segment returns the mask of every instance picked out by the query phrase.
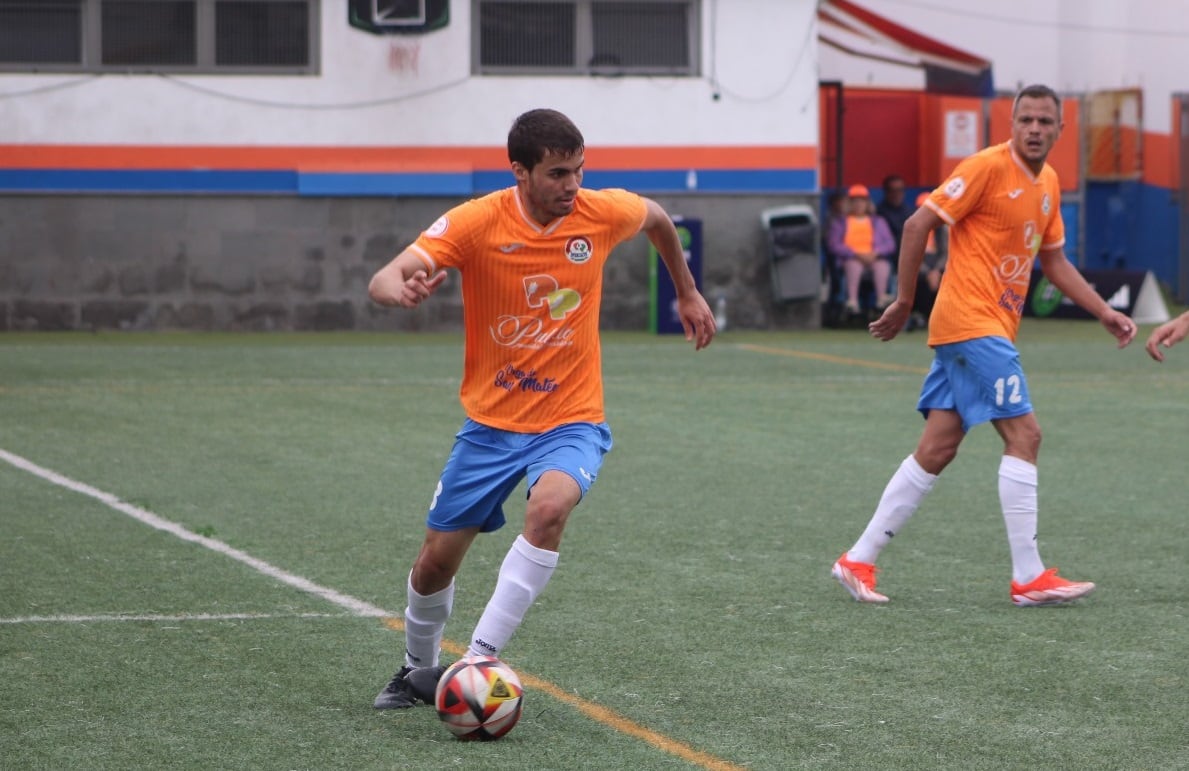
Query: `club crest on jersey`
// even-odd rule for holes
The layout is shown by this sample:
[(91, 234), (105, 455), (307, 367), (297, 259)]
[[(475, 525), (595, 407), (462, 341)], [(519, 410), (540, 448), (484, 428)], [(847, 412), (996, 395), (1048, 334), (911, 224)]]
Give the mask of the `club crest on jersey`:
[(1051, 200), (1049, 194), (1045, 193), (1042, 199), (1041, 207), (1043, 215), (1047, 216), (1050, 214), (1051, 208)]
[(436, 220), (425, 232), (427, 236), (436, 238), (442, 236), (447, 230), (449, 226), (449, 221), (447, 216), (443, 215)]
[(590, 260), (593, 255), (593, 247), (590, 239), (584, 236), (576, 236), (567, 240), (565, 247), (566, 258), (571, 262), (575, 264), (582, 264)]

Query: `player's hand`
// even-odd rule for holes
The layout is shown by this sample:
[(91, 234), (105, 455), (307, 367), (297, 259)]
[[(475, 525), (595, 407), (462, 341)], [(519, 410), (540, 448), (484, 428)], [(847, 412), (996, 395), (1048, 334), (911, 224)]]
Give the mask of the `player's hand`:
[(1101, 323), (1117, 340), (1120, 349), (1128, 345), (1134, 338), (1137, 332), (1137, 325), (1126, 315), (1113, 310), (1101, 319)]
[(697, 293), (678, 299), (677, 304), (677, 311), (684, 330), (686, 340), (695, 342), (695, 350), (701, 350), (710, 344), (717, 331), (717, 327), (714, 316), (707, 302), (701, 294)]
[(894, 339), (897, 335), (906, 325), (912, 309), (911, 303), (901, 299), (897, 299), (885, 309), (879, 318), (869, 324), (869, 330), (873, 337), (885, 342)]
[(405, 280), (398, 298), (398, 304), (405, 308), (414, 308), (431, 295), (444, 281), (447, 275), (445, 271), (439, 271), (431, 278), (425, 271), (418, 270)]
[(1164, 361), (1164, 353), (1162, 348), (1168, 348), (1185, 338), (1189, 330), (1189, 314), (1184, 314), (1179, 317), (1163, 324), (1154, 329), (1146, 341), (1145, 348), (1151, 358), (1159, 362)]

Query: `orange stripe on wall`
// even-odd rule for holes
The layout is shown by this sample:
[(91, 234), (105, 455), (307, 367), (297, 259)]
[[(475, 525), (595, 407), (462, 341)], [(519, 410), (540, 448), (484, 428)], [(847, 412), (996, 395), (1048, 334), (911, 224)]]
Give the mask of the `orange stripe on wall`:
[[(504, 147), (259, 147), (85, 145), (0, 145), (0, 169), (136, 169), (140, 170), (171, 169), (347, 171), (433, 171), (504, 170), (509, 165)], [(809, 146), (750, 146), (742, 147), (589, 147), (586, 152), (587, 168), (612, 169), (801, 169), (817, 167), (817, 148)]]
[(588, 167), (624, 169), (812, 169), (818, 165), (818, 149), (812, 146), (760, 146), (708, 147), (679, 146), (671, 147), (588, 147), (586, 151), (586, 163)]
[(115, 145), (4, 145), (0, 147), (0, 168), (44, 169), (48, 168), (121, 170), (200, 169), (229, 170), (363, 170), (388, 171), (405, 170), (422, 171), (430, 169), (451, 170), (478, 168), (503, 168), (507, 166), (506, 152), (493, 148), (407, 148), (244, 147), (180, 146), (154, 147)]

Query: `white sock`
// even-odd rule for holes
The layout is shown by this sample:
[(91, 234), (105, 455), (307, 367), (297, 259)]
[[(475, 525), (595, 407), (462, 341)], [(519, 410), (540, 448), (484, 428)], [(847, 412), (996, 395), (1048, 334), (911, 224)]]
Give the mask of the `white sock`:
[(855, 544), (848, 552), (848, 558), (857, 562), (874, 563), (882, 550), (915, 512), (924, 498), (931, 490), (938, 477), (925, 471), (916, 460), (910, 453), (889, 481), (868, 526)]
[(418, 594), (411, 586), (411, 573), (407, 588), (407, 602), (404, 617), (406, 644), (406, 664), (415, 667), (436, 666), (439, 661), (440, 645), (446, 623), (451, 613), (455, 586), (453, 579), (446, 588), (429, 595)]
[(1044, 571), (1044, 566), (1039, 555), (1037, 539), (1038, 505), (1038, 470), (1034, 464), (1012, 456), (1004, 455), (999, 470), (999, 492), (1011, 555), (1013, 580), (1021, 584), (1029, 583)]
[(467, 654), (498, 656), (522, 620), (535, 599), (548, 582), (558, 562), (558, 552), (536, 548), (520, 534), (503, 560), (495, 590), (475, 628)]

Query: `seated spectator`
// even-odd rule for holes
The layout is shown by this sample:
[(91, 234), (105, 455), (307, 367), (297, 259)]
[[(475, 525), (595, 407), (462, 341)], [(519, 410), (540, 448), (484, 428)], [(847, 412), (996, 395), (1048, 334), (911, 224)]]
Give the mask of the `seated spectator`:
[(824, 225), (822, 235), (822, 245), (824, 253), (832, 257), (828, 241), (828, 235), (836, 221), (844, 220), (849, 210), (847, 194), (840, 191), (833, 191), (827, 195), (825, 212), (823, 217)]
[(887, 221), (895, 242), (895, 255), (899, 254), (903, 228), (906, 221), (915, 211), (917, 207), (910, 205), (906, 196), (906, 183), (903, 177), (895, 174), (891, 174), (884, 178), (882, 185), (883, 198), (876, 209), (876, 213)]
[[(923, 260), (919, 270), (916, 294), (914, 301), (914, 308), (907, 327), (909, 331), (926, 326), (934, 304), (948, 257), (948, 229), (943, 225), (929, 233)], [(923, 205), (929, 196), (929, 192), (922, 192), (916, 199), (917, 208)]]
[(845, 218), (831, 223), (827, 239), (829, 250), (838, 261), (846, 281), (846, 311), (853, 315), (860, 313), (859, 292), (864, 275), (870, 275), (875, 289), (877, 310), (884, 308), (895, 298), (888, 292), (893, 260), (895, 254), (894, 239), (887, 222), (875, 214), (868, 189), (862, 185), (853, 185), (848, 191), (849, 212)]
[(847, 194), (842, 191), (833, 191), (828, 194), (823, 217), (823, 224), (820, 235), (823, 260), (823, 278), (829, 280), (836, 271), (838, 263), (837, 257), (829, 246), (829, 235), (836, 226), (835, 224), (845, 220), (849, 210)]

